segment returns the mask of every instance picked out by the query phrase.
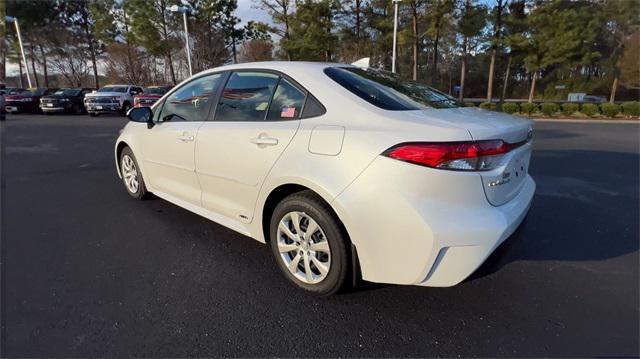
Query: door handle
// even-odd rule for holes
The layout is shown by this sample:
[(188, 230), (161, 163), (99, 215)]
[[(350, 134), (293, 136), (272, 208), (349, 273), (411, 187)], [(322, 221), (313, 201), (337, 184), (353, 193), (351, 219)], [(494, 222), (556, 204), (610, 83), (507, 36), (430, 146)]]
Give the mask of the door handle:
[(194, 141), (195, 137), (192, 135), (190, 135), (186, 132), (185, 132), (180, 136), (178, 138), (179, 140), (185, 142), (189, 142)]
[(278, 139), (276, 138), (269, 137), (265, 134), (260, 134), (259, 136), (250, 140), (251, 143), (258, 145), (258, 147), (274, 146), (278, 144)]

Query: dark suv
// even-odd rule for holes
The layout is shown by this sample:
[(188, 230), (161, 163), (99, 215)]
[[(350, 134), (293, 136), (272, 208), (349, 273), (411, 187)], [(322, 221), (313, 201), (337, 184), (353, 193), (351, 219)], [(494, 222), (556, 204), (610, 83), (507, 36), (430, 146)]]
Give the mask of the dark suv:
[(84, 104), (84, 98), (86, 94), (91, 92), (93, 89), (81, 88), (62, 88), (51, 95), (42, 97), (40, 101), (40, 108), (45, 114), (60, 113), (70, 113), (78, 115), (86, 112)]

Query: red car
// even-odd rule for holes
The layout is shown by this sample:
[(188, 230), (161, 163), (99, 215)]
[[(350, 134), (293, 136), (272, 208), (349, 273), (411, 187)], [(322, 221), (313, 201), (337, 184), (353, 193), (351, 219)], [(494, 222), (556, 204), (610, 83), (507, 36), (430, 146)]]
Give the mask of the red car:
[(172, 86), (151, 86), (143, 88), (143, 93), (134, 97), (134, 107), (150, 107), (172, 88)]
[(31, 112), (40, 113), (40, 97), (55, 93), (58, 89), (50, 88), (33, 88), (31, 89), (13, 94), (6, 95), (5, 100), (5, 110), (10, 113)]

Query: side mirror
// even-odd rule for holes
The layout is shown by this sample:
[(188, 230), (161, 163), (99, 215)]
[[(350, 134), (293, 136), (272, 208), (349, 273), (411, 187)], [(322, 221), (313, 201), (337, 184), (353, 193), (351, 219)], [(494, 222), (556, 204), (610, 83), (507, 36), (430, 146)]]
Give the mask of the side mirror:
[(147, 128), (151, 128), (154, 126), (152, 110), (148, 107), (135, 107), (128, 110), (127, 116), (131, 121), (136, 122), (147, 123)]

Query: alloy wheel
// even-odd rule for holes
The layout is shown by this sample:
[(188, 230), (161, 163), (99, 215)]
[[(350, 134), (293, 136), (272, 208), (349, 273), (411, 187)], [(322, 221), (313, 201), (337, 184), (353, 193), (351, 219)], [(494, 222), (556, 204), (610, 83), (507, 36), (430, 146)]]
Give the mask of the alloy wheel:
[(326, 278), (331, 266), (331, 252), (330, 247), (324, 232), (317, 222), (306, 213), (297, 211), (286, 213), (278, 224), (277, 235), (277, 245), (280, 257), (291, 274), (304, 283), (311, 284), (317, 284)]
[(126, 153), (122, 158), (122, 177), (126, 187), (127, 187), (127, 190), (133, 194), (137, 193), (139, 188), (138, 173), (134, 160), (128, 155)]

